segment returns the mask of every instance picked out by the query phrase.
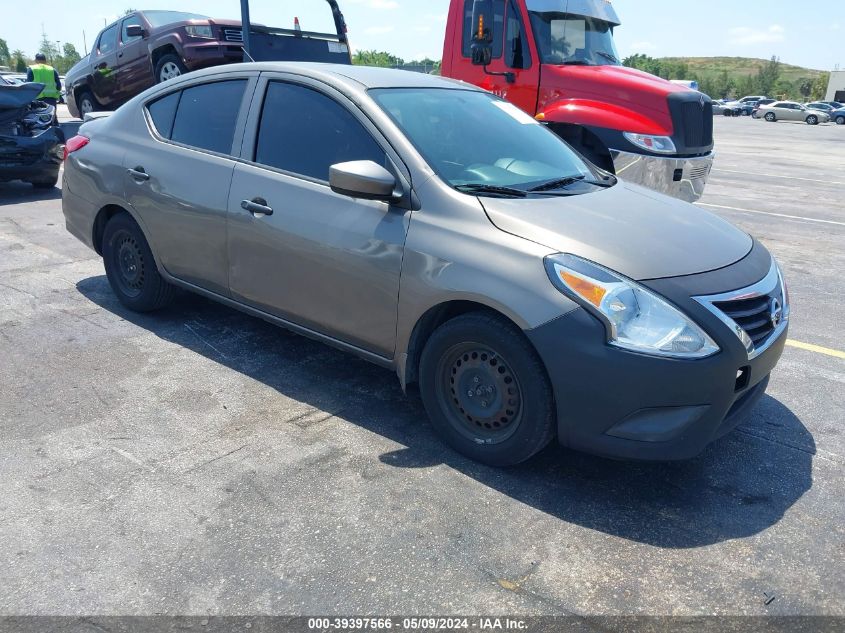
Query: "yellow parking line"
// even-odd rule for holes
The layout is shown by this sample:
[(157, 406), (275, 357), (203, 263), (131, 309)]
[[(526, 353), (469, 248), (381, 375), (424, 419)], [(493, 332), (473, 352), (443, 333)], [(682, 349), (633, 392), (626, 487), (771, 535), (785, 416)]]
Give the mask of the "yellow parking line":
[(796, 348), (831, 356), (836, 358), (845, 359), (845, 352), (824, 347), (815, 345), (792, 340), (787, 340), (786, 345)]

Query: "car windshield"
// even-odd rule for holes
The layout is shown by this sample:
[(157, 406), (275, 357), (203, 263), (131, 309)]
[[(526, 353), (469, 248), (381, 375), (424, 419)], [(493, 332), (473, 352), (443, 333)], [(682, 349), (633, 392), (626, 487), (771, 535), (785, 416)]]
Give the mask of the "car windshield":
[(555, 134), (513, 105), (488, 93), (458, 89), (424, 88), (403, 88), (399, 89), (371, 89), (370, 95), (401, 129), (436, 173), (452, 187), (468, 186), (505, 187), (525, 191), (557, 179), (593, 179), (599, 175)]
[(191, 20), (208, 20), (208, 16), (192, 13), (176, 11), (156, 10), (151, 11), (143, 11), (143, 15), (153, 28), (158, 28), (169, 24)]
[(619, 55), (616, 49), (612, 31), (612, 25), (599, 19), (560, 12), (530, 11), (531, 20), (541, 58), (543, 63), (599, 66), (604, 65), (620, 65)]

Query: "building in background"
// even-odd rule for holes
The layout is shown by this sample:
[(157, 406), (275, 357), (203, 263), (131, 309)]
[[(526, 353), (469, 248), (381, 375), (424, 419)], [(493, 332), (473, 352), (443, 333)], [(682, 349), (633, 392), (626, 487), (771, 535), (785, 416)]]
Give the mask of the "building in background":
[(838, 70), (830, 72), (830, 78), (825, 100), (828, 101), (832, 101), (845, 102), (845, 70)]

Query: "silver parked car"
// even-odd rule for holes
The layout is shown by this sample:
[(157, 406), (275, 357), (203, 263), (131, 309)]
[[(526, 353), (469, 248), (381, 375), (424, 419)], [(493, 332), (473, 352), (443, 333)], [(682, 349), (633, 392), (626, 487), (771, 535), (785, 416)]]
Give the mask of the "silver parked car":
[(198, 71), (147, 90), (107, 117), (90, 121), (68, 142), (62, 202), (68, 230), (102, 255), (109, 283), (119, 300), (130, 310), (149, 311), (164, 306), (178, 286), (348, 351), (396, 372), (403, 387), (416, 382), (431, 423), (447, 443), (466, 455), (488, 464), (509, 465), (528, 459), (555, 438), (569, 447), (625, 459), (688, 459), (738, 424), (762, 396), (785, 343), (790, 308), (780, 269), (763, 245), (718, 217), (692, 205), (625, 183), (587, 163), (554, 133), (506, 101), (469, 85), (420, 74), (364, 67), (259, 62)]
[(816, 125), (820, 123), (825, 123), (830, 121), (830, 117), (827, 113), (820, 110), (810, 109), (796, 102), (783, 101), (779, 101), (766, 105), (760, 106), (756, 112), (755, 118), (761, 118), (771, 122), (782, 120), (789, 121), (800, 121), (805, 122), (810, 125)]

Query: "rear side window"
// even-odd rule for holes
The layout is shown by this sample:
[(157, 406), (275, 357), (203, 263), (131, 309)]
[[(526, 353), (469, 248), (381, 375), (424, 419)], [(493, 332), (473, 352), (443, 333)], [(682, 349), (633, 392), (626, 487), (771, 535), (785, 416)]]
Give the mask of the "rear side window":
[(386, 154), (359, 121), (346, 109), (331, 98), (317, 91), (301, 86), (279, 82), (270, 82), (263, 107), (254, 160), (258, 163), (322, 181), (328, 181), (330, 166), (337, 163), (359, 160), (371, 160), (381, 165), (386, 163)]
[[(235, 129), (247, 82), (244, 78), (193, 86), (182, 91), (176, 111), (170, 136), (172, 141), (198, 148), (223, 154), (231, 154)], [(161, 109), (166, 114), (166, 104)]]
[[(497, 59), (501, 57), (503, 49), (505, 0), (493, 0), (494, 23), (493, 28), (492, 58)], [(471, 47), (474, 30), (478, 26), (473, 24), (472, 16), (473, 10), (473, 0), (465, 0), (464, 5), (464, 22), (462, 48), (462, 53), (464, 57), (471, 57)]]
[(181, 90), (157, 100), (147, 107), (156, 130), (162, 137), (169, 139), (171, 135), (175, 116), (181, 94)]

